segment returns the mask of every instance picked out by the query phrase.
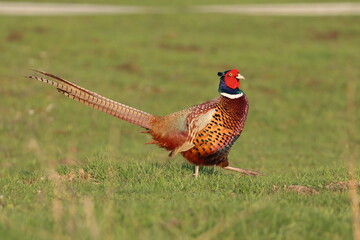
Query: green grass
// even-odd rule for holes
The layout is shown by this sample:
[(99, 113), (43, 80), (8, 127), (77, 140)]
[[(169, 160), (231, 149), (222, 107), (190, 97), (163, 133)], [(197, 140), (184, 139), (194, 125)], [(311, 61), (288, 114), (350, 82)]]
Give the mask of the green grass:
[[(357, 17), (250, 17), (216, 14), (173, 15), (140, 15), (77, 17), (0, 17), (0, 44), (0, 236), (5, 239), (275, 239), (351, 239), (351, 211), (348, 191), (342, 189), (330, 188), (329, 184), (349, 180), (347, 167), (350, 160), (359, 161), (359, 126), (360, 85), (359, 54), (360, 30)], [(21, 77), (32, 73), (29, 69), (39, 69), (54, 73), (108, 97), (157, 115), (164, 115), (216, 97), (218, 80), (216, 72), (237, 67), (246, 78), (242, 86), (250, 101), (250, 110), (244, 132), (234, 146), (230, 155), (230, 164), (263, 172), (265, 176), (251, 178), (218, 169), (201, 168), (198, 180), (192, 177), (193, 168), (180, 157), (168, 160), (166, 151), (143, 143), (150, 140), (149, 136), (139, 133), (140, 129), (65, 98), (50, 87)], [(291, 189), (290, 185), (301, 185), (316, 190), (317, 194), (298, 194)]]

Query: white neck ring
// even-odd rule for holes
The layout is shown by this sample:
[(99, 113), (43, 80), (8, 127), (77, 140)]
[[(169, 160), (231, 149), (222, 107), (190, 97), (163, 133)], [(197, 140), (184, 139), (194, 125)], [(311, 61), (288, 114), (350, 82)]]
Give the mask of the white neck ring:
[(243, 95), (242, 91), (241, 93), (235, 94), (221, 93), (220, 94), (225, 97), (232, 99), (236, 99), (242, 97)]

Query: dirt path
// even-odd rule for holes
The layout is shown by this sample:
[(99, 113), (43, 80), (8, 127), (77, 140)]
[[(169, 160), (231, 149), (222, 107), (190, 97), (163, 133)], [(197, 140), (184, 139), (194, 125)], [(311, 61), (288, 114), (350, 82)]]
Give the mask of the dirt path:
[(126, 6), (116, 5), (80, 4), (52, 3), (32, 3), (20, 2), (16, 3), (8, 2), (0, 2), (0, 15), (36, 16), (41, 15), (92, 15), (115, 14), (144, 14), (193, 12), (204, 13), (223, 13), (232, 14), (255, 15), (270, 15), (307, 16), (322, 16), (345, 15), (360, 15), (360, 3), (320, 3), (298, 4), (267, 4), (235, 5), (218, 5), (194, 6), (185, 8), (167, 7)]

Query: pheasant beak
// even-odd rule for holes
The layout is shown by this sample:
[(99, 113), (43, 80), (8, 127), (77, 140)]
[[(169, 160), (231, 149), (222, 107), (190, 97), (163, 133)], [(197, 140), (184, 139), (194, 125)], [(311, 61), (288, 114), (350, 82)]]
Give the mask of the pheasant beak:
[(245, 77), (239, 74), (236, 76), (236, 79), (241, 80), (245, 80)]

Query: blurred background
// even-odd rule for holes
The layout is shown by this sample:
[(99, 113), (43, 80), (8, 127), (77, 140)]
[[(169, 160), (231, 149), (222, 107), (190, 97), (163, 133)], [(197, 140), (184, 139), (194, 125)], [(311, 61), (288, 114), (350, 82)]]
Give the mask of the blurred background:
[[(49, 13), (54, 10), (40, 11), (41, 5), (35, 5), (32, 13), (27, 5), (24, 12), (1, 11), (0, 24), (0, 178), (7, 179), (29, 173), (40, 173), (63, 166), (84, 166), (89, 162), (99, 160), (127, 164), (135, 162), (166, 164), (170, 161), (179, 167), (186, 161), (179, 157), (170, 160), (162, 149), (144, 144), (150, 137), (139, 133), (139, 128), (65, 98), (50, 87), (22, 76), (34, 74), (31, 69), (37, 69), (52, 73), (109, 98), (156, 115), (164, 115), (217, 97), (218, 78), (216, 72), (236, 68), (247, 79), (240, 85), (249, 98), (250, 108), (245, 130), (233, 148), (230, 157), (230, 162), (236, 166), (257, 170), (273, 176), (318, 175), (324, 174), (328, 178), (346, 174), (349, 165), (359, 164), (360, 125), (359, 121), (360, 91), (360, 31), (358, 5), (354, 1), (347, 13), (312, 12), (310, 7), (310, 13), (294, 13), (290, 10), (272, 13), (256, 10), (234, 12), (235, 6), (230, 6), (230, 13), (203, 9), (198, 6), (246, 4), (300, 3), (297, 1), (271, 0), (243, 1), (228, 0), (220, 2), (208, 0), (192, 1), (118, 1), (80, 0), (64, 2), (106, 5), (101, 13)], [(122, 13), (108, 13), (123, 5), (142, 8), (131, 8)], [(34, 3), (58, 3), (61, 1), (44, 1), (34, 1)], [(70, 11), (79, 8), (66, 4)], [(343, 5), (331, 7), (341, 11)]]

